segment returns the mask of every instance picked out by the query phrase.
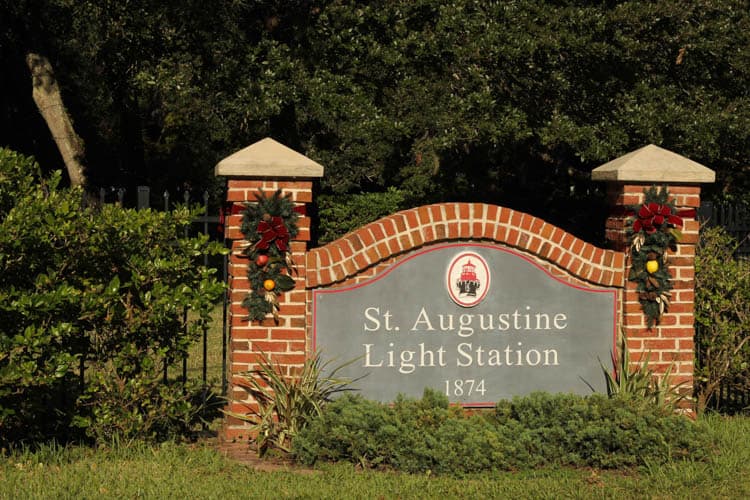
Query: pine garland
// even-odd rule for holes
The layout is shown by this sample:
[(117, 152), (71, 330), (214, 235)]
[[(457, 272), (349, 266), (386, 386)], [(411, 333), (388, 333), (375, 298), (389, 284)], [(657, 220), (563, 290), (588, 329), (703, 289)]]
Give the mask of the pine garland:
[(655, 185), (644, 191), (644, 204), (632, 208), (632, 213), (636, 216), (629, 220), (628, 234), (631, 241), (631, 264), (629, 280), (636, 282), (642, 309), (647, 319), (648, 329), (659, 322), (662, 315), (668, 310), (673, 286), (668, 264), (667, 249), (676, 250), (676, 246), (682, 235), (678, 227), (682, 227), (683, 222), (675, 209), (674, 200), (670, 200), (666, 185), (659, 190)]
[(251, 290), (243, 302), (243, 306), (248, 309), (250, 320), (263, 320), (270, 312), (277, 322), (279, 319), (279, 298), (282, 293), (293, 289), (295, 284), (291, 275), (294, 268), (289, 242), (298, 234), (297, 221), (298, 217), (291, 200), (291, 194), (283, 195), (279, 189), (270, 198), (260, 189), (256, 196), (256, 202), (247, 204), (243, 214), (241, 230), (249, 244), (243, 252), (250, 260), (248, 267), (248, 274)]

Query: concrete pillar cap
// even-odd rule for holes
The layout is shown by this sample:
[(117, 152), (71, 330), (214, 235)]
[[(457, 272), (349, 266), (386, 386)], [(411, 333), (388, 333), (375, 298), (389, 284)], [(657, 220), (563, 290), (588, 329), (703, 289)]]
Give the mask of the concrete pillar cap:
[(715, 172), (708, 168), (696, 162), (675, 153), (652, 144), (624, 155), (592, 170), (592, 180), (603, 181), (678, 184), (690, 184), (711, 183), (715, 182)]
[(292, 178), (318, 178), (323, 176), (324, 167), (316, 162), (270, 138), (266, 138), (253, 144), (230, 155), (217, 163), (215, 170), (216, 176), (243, 177)]

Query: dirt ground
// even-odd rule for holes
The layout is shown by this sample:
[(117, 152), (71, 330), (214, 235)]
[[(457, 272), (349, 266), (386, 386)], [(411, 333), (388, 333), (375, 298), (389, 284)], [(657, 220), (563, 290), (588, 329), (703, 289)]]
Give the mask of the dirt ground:
[(217, 442), (216, 447), (224, 456), (233, 461), (249, 467), (255, 470), (267, 472), (282, 471), (286, 471), (300, 473), (314, 473), (314, 470), (297, 465), (292, 460), (276, 456), (259, 458), (255, 450), (251, 449), (248, 443), (244, 441), (242, 442)]

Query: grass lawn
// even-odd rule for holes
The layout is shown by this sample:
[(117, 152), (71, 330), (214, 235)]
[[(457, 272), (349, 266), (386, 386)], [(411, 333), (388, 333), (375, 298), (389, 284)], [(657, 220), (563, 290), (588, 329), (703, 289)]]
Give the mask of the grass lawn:
[(49, 448), (33, 453), (18, 453), (0, 458), (0, 498), (337, 498), (663, 498), (750, 498), (750, 417), (723, 418), (712, 416), (708, 420), (718, 444), (717, 453), (707, 462), (686, 462), (621, 471), (602, 471), (586, 469), (549, 468), (514, 473), (485, 473), (458, 478), (442, 476), (410, 475), (388, 472), (358, 472), (350, 465), (327, 465), (312, 473), (288, 472), (260, 472), (226, 459), (209, 445), (180, 445), (170, 444), (154, 447), (138, 445), (107, 450), (94, 450), (83, 448), (57, 449)]
[[(223, 315), (223, 305), (219, 303), (213, 307), (211, 314), (212, 321), (206, 333), (206, 355), (207, 383), (219, 389), (221, 382), (222, 357)], [(191, 347), (187, 363), (187, 375), (189, 379), (196, 380), (202, 380), (203, 364), (203, 342), (202, 339)]]

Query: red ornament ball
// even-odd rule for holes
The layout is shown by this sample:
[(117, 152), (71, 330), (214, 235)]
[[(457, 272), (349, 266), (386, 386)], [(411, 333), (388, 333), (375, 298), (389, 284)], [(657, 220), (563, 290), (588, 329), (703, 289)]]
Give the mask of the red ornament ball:
[(260, 267), (264, 266), (268, 263), (269, 259), (268, 255), (264, 254), (259, 254), (261, 255), (258, 255), (255, 261), (256, 265)]

